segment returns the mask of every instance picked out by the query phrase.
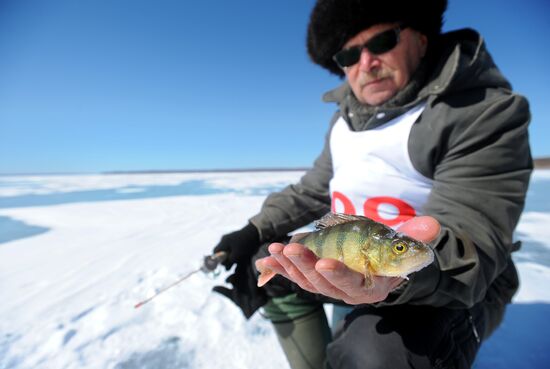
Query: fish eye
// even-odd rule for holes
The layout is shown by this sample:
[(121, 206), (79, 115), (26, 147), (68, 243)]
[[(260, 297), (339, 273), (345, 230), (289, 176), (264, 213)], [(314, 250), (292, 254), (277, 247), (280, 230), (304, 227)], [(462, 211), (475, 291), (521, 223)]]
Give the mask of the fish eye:
[(402, 254), (407, 251), (407, 247), (408, 248), (406, 244), (402, 242), (399, 242), (393, 245), (393, 249), (394, 253), (398, 255)]

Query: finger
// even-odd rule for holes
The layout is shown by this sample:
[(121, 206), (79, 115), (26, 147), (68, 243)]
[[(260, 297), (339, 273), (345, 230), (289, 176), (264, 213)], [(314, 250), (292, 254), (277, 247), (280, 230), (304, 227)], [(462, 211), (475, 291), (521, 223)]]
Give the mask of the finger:
[(230, 299), (232, 299), (233, 295), (233, 291), (225, 287), (221, 286), (215, 286), (214, 288), (213, 286), (213, 291), (218, 293)]
[(281, 243), (273, 243), (268, 246), (268, 251), (272, 254), (281, 254), (285, 246)]
[(295, 273), (291, 274), (287, 271), (280, 261), (284, 256), (280, 255), (267, 257), (256, 261), (256, 266), (258, 270), (262, 270), (262, 268), (269, 269), (278, 274), (288, 279), (293, 282), (298, 284), (301, 288), (314, 293), (317, 293), (316, 289), (306, 280), (303, 276), (301, 277)]
[(302, 288), (307, 290), (311, 292), (318, 293), (316, 287), (305, 277), (301, 271), (286, 255), (287, 249), (290, 246), (288, 245), (283, 248), (282, 253), (272, 253), (273, 257), (277, 260), (284, 269), (287, 275), (286, 277), (292, 281), (297, 284)]
[(269, 256), (256, 260), (255, 265), (257, 270), (261, 272), (265, 270), (271, 270), (276, 273), (282, 275), (286, 278), (289, 278), (288, 273), (287, 275), (286, 271), (276, 259), (272, 256)]
[(292, 243), (287, 245), (283, 251), (283, 254), (288, 258), (293, 258), (300, 259), (302, 265), (309, 268), (314, 267), (315, 264), (319, 259), (313, 252), (306, 247), (301, 244), (297, 243)]
[(355, 297), (365, 295), (364, 280), (364, 275), (350, 269), (343, 263), (333, 259), (320, 259), (317, 263), (315, 267), (318, 272), (331, 284), (346, 295), (350, 297)]
[(283, 252), (284, 254), (301, 273), (310, 284), (315, 287), (318, 292), (324, 295), (338, 299), (342, 299), (346, 296), (344, 293), (328, 281), (316, 269), (316, 264), (319, 260), (315, 254), (310, 250), (299, 244), (288, 244)]
[[(265, 260), (263, 265), (268, 268), (274, 271), (288, 279), (291, 279), (284, 266), (279, 260), (285, 245), (281, 243), (273, 243), (268, 246), (268, 251), (270, 252), (271, 256), (267, 258), (264, 258)], [(284, 260), (283, 261), (284, 264)]]
[(441, 227), (439, 223), (435, 218), (428, 216), (420, 216), (411, 219), (400, 226), (398, 230), (403, 233), (407, 235), (420, 241), (428, 243), (432, 241), (437, 238), (440, 232)]
[[(234, 262), (230, 256), (230, 254), (228, 251), (224, 251), (227, 252), (227, 256), (225, 257), (223, 261), (220, 262), (223, 267), (227, 270), (231, 269), (232, 265), (233, 267)], [(213, 253), (212, 255), (214, 255)]]

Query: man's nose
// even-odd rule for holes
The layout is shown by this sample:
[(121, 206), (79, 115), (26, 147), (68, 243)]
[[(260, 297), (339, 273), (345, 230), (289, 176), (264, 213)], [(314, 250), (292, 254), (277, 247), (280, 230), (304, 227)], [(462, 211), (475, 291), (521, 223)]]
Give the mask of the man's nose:
[(378, 67), (380, 65), (380, 61), (377, 56), (371, 53), (365, 48), (363, 48), (361, 52), (359, 63), (359, 66), (360, 70), (365, 71), (369, 71), (373, 69)]

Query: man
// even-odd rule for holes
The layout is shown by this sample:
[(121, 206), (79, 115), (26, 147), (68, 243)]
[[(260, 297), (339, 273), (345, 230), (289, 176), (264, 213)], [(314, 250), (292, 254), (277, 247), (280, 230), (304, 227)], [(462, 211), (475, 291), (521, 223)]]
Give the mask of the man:
[[(309, 21), (307, 45), (311, 60), (345, 79), (345, 84), (325, 95), (325, 101), (337, 103), (339, 108), (331, 122), (323, 152), (299, 182), (267, 197), (262, 209), (242, 230), (224, 236), (214, 250), (228, 252), (227, 267), (237, 264), (234, 274), (228, 278), (234, 289), (218, 287), (214, 289), (232, 299), (248, 317), (260, 306), (271, 320), (292, 368), (470, 368), (481, 343), (500, 323), (506, 307), (519, 285), (511, 254), (520, 246), (512, 242), (512, 234), (522, 211), (532, 165), (527, 130), (530, 117), (527, 100), (511, 91), (511, 86), (496, 67), (477, 32), (468, 29), (440, 34), (446, 0), (411, 0), (384, 2), (369, 0), (318, 0)], [(372, 217), (434, 246), (435, 262), (406, 279), (377, 277), (374, 291), (363, 288), (363, 277), (336, 260), (318, 259), (300, 244), (283, 245), (285, 234), (322, 216), (329, 210)], [(328, 301), (353, 307), (332, 340), (320, 303)], [(281, 274), (261, 289), (255, 286), (257, 274), (252, 262), (259, 268), (269, 268)]]

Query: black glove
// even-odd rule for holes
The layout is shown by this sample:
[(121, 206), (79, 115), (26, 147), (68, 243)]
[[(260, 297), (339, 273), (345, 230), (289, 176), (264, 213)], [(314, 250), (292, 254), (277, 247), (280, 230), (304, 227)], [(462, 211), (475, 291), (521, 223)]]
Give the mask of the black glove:
[(233, 285), (233, 290), (222, 286), (214, 286), (213, 291), (220, 293), (234, 302), (240, 308), (247, 319), (251, 317), (257, 309), (266, 304), (268, 299), (265, 291), (261, 288), (257, 287), (257, 279), (255, 270), (251, 263), (246, 264), (237, 264), (234, 274), (230, 275), (225, 281)]
[(215, 286), (213, 290), (232, 300), (236, 305), (240, 307), (247, 319), (251, 317), (258, 308), (264, 305), (267, 301), (267, 296), (264, 290), (257, 286), (257, 274), (252, 263), (252, 257), (258, 250), (260, 246), (260, 240), (259, 233), (256, 227), (250, 223), (240, 230), (224, 235), (219, 243), (214, 249), (214, 253), (222, 251), (227, 252), (227, 257), (222, 264), (228, 269), (234, 264), (237, 264), (234, 273), (227, 278), (226, 282), (231, 284), (234, 288), (230, 289), (222, 286)]
[(251, 258), (257, 251), (260, 245), (259, 233), (256, 227), (249, 222), (245, 227), (240, 230), (224, 235), (218, 244), (214, 249), (214, 253), (222, 251), (227, 252), (227, 258), (222, 263), (226, 268), (226, 270), (230, 269), (233, 264), (250, 263)]

